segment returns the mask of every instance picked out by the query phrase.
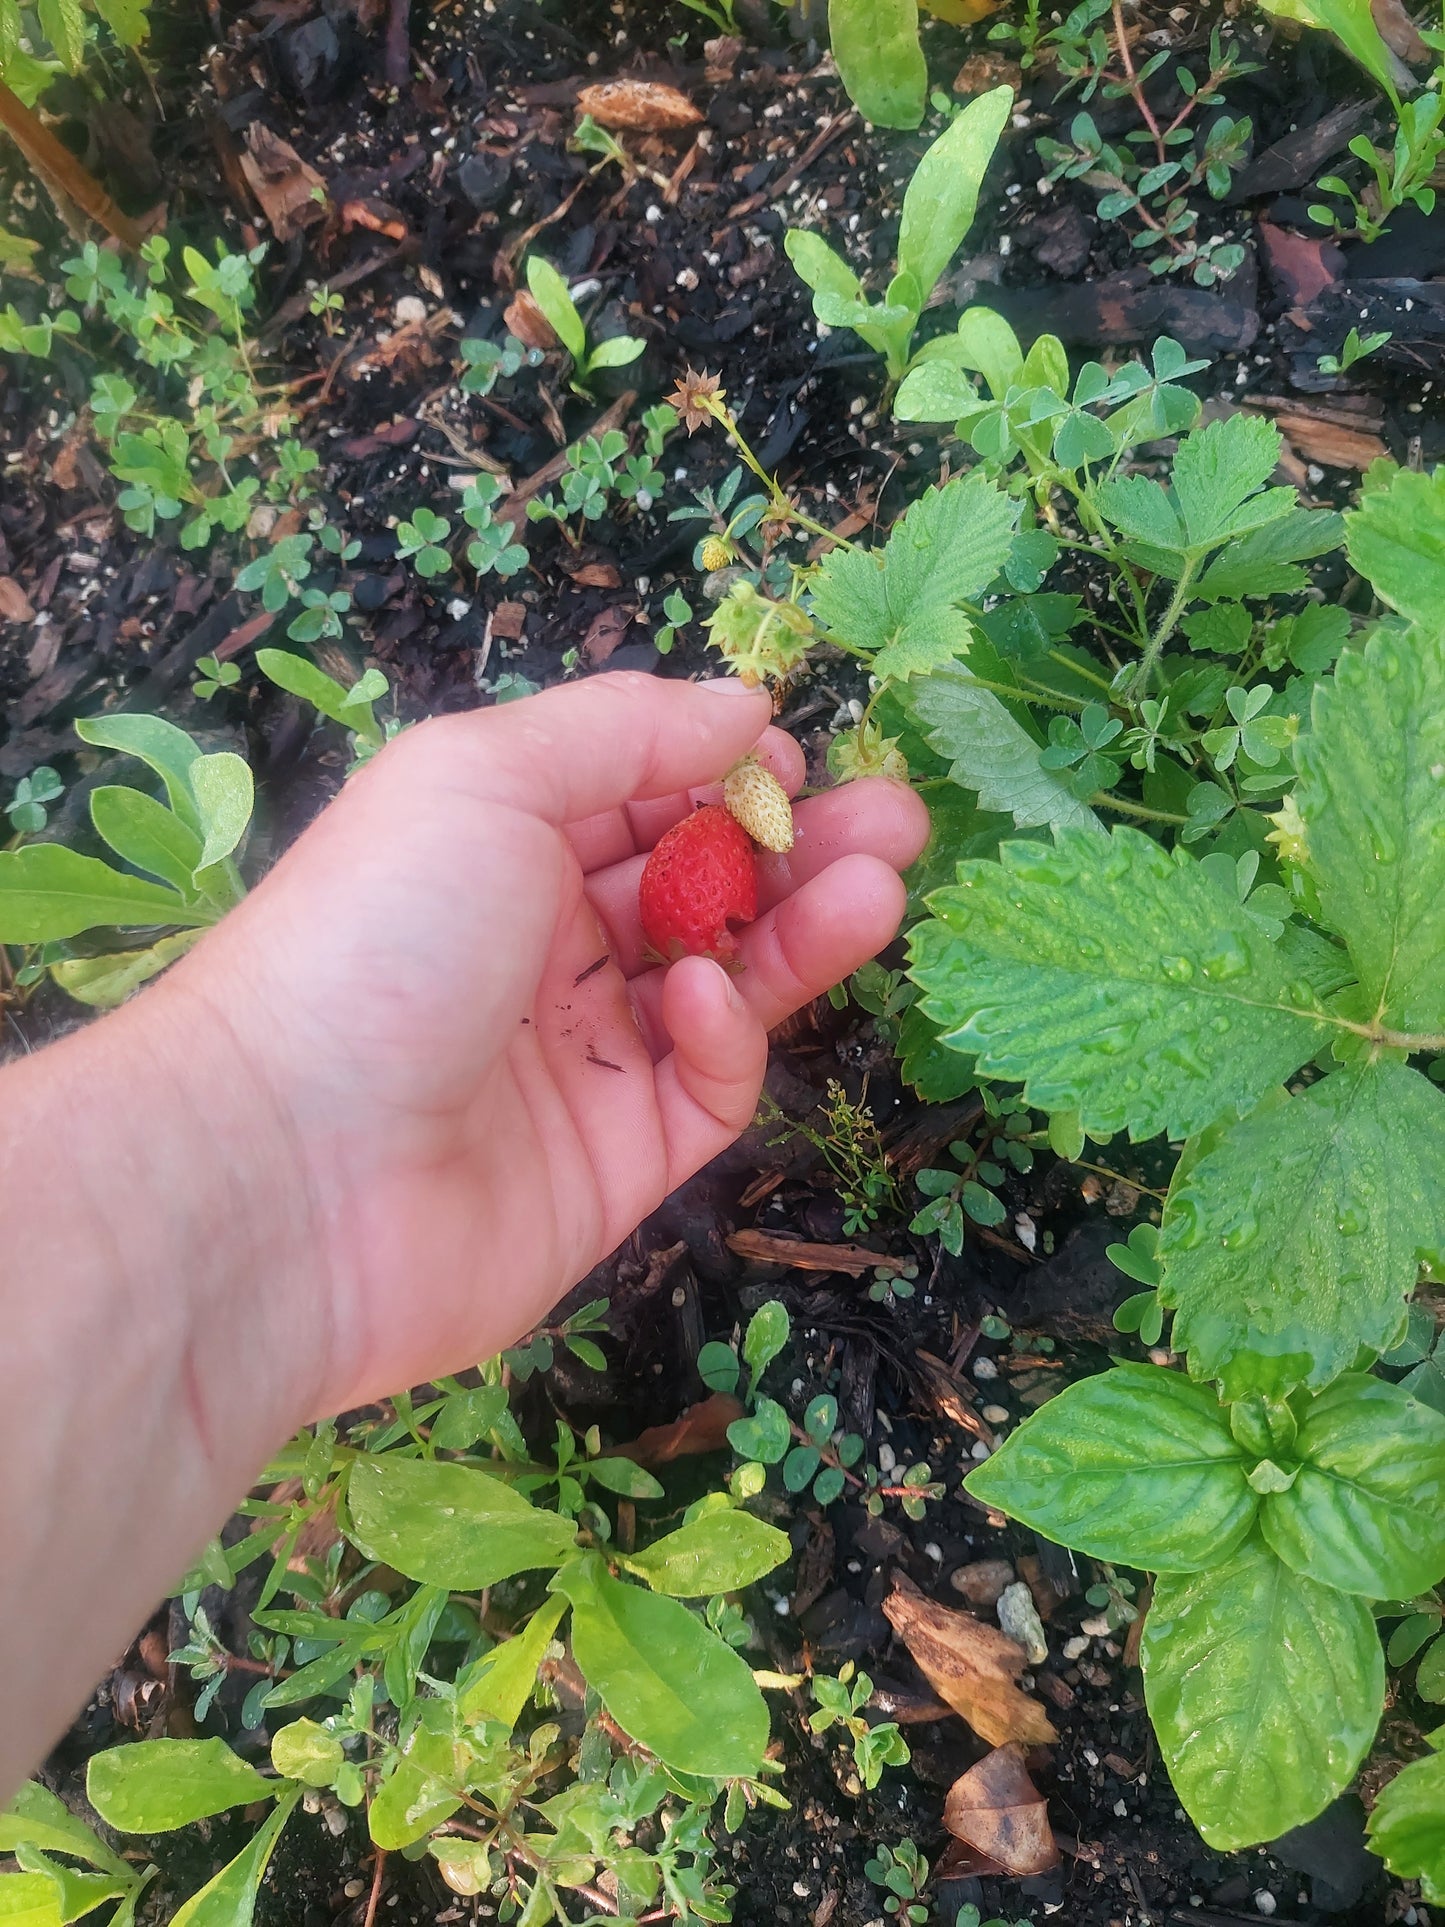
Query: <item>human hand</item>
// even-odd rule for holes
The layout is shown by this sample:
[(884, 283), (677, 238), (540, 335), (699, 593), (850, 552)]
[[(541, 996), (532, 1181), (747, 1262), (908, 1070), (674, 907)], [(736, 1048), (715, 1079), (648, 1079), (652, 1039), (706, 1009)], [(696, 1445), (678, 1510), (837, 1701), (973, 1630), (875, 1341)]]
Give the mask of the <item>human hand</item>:
[(897, 871), (915, 857), (928, 834), (924, 805), (901, 784), (861, 781), (798, 805), (796, 848), (786, 857), (759, 855), (760, 917), (743, 933), (738, 974), (698, 957), (657, 969), (644, 961), (636, 892), (646, 850), (754, 744), (791, 794), (804, 773), (798, 745), (767, 725), (768, 699), (735, 683), (702, 686), (635, 675), (607, 675), (504, 707), (434, 720), (404, 734), (356, 777), (253, 893), (166, 981), (225, 1020), (290, 1152), (271, 1162), (291, 1196), (257, 1205), (306, 1228), (288, 1263), (294, 1292), (325, 1293), (326, 1360), (309, 1391), (312, 1417), (470, 1364), (517, 1339), (675, 1187), (729, 1143), (753, 1117), (767, 1060), (767, 1029), (875, 954), (895, 933), (905, 903)]

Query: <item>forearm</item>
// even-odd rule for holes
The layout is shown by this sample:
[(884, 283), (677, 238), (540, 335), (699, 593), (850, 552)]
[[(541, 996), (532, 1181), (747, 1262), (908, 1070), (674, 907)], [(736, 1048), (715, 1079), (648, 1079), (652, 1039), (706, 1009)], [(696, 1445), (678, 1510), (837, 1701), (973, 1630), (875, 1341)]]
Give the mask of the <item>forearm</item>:
[(88, 1689), (234, 1506), (267, 1456), (305, 1416), (325, 1366), (324, 1293), (310, 1289), (296, 1258), (306, 1249), (304, 1215), (268, 1094), (256, 1088), (224, 1025), (179, 984), (162, 984), (127, 1008), (0, 1074), (0, 1321), (5, 1361), (6, 1440), (0, 1475), (0, 1669), (8, 1683), (6, 1717), (0, 1724), (0, 1804), (37, 1762)]

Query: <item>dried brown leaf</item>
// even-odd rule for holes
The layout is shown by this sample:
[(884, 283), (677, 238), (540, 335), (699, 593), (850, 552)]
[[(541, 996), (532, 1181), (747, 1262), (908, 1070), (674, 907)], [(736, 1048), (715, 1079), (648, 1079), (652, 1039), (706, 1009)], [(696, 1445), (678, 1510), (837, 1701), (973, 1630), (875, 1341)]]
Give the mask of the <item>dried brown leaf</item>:
[(648, 1428), (630, 1444), (615, 1448), (618, 1455), (628, 1457), (644, 1467), (655, 1468), (680, 1458), (718, 1451), (727, 1448), (727, 1427), (745, 1415), (744, 1407), (734, 1396), (714, 1392), (710, 1397), (690, 1407), (671, 1423)]
[(557, 346), (558, 338), (536, 301), (528, 291), (520, 290), (506, 307), (503, 318), (506, 329), (528, 349), (547, 350)]
[(1028, 1664), (1025, 1651), (996, 1628), (967, 1613), (947, 1608), (929, 1599), (901, 1575), (896, 1577), (894, 1591), (884, 1603), (884, 1612), (934, 1690), (990, 1744), (997, 1747), (1016, 1740), (1027, 1746), (1052, 1743), (1058, 1737), (1043, 1708), (1015, 1683)]
[(246, 150), (240, 157), (240, 166), (264, 216), (278, 240), (285, 240), (305, 228), (326, 218), (326, 184), (323, 177), (301, 157), (294, 147), (260, 122), (253, 122), (246, 131)]
[(1029, 1877), (1046, 1871), (1058, 1864), (1059, 1853), (1048, 1819), (1046, 1802), (1028, 1776), (1022, 1745), (1012, 1742), (998, 1747), (956, 1781), (947, 1796), (943, 1820), (950, 1833), (1013, 1877)]
[(0, 575), (0, 622), (28, 623), (34, 620), (36, 611), (18, 582), (8, 575)]
[(579, 113), (589, 115), (604, 128), (648, 132), (666, 132), (694, 125), (702, 121), (703, 115), (683, 93), (667, 84), (625, 78), (587, 86), (578, 93), (577, 104)]
[(1379, 33), (1393, 53), (1406, 62), (1419, 65), (1431, 61), (1431, 51), (1422, 38), (1413, 19), (1400, 0), (1371, 0), (1370, 10)]

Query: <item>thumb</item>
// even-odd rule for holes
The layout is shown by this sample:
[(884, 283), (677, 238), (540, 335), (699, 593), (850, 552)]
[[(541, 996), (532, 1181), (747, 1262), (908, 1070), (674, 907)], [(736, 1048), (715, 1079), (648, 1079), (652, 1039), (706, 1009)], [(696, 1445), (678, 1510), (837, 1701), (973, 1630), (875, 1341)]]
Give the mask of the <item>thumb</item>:
[(662, 988), (661, 1015), (674, 1049), (656, 1068), (656, 1091), (668, 1156), (667, 1189), (673, 1189), (742, 1134), (755, 1113), (767, 1064), (767, 1033), (721, 966), (706, 958), (684, 958), (669, 969)]

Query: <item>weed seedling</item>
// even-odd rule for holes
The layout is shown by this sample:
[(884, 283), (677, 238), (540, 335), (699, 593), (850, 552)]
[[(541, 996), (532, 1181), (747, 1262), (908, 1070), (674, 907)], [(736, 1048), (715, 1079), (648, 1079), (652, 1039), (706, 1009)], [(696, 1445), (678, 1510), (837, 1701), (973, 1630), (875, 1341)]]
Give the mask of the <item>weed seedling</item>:
[(590, 395), (594, 377), (605, 369), (625, 367), (643, 354), (646, 344), (641, 338), (623, 335), (589, 345), (586, 324), (571, 296), (567, 283), (553, 265), (540, 255), (532, 255), (527, 262), (527, 285), (532, 296), (573, 362), (571, 385), (577, 393)]

